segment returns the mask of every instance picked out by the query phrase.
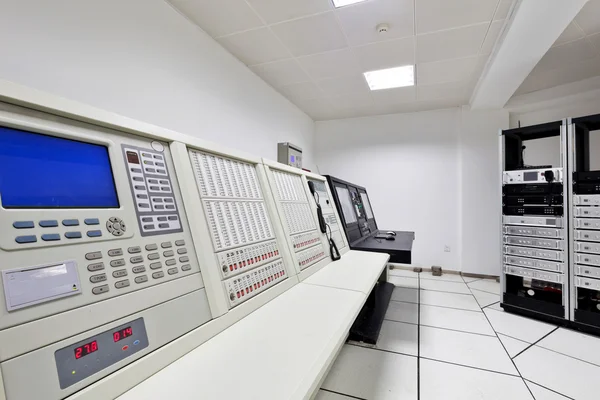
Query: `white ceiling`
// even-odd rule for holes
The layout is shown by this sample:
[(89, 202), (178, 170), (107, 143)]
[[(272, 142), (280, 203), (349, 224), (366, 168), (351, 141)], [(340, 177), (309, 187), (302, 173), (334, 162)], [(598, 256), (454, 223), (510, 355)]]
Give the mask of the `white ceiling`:
[[(178, 9), (282, 94), (316, 120), (427, 110), (466, 104), (499, 34), (513, 0), (369, 0), (335, 10), (330, 0), (168, 0)], [(416, 86), (370, 92), (362, 72), (407, 64), (416, 64)], [(386, 35), (378, 35), (376, 25), (387, 22), (390, 29)]]
[(590, 0), (579, 13), (541, 60), (515, 93), (515, 95), (519, 95), (533, 92), (586, 79), (600, 75), (600, 0)]

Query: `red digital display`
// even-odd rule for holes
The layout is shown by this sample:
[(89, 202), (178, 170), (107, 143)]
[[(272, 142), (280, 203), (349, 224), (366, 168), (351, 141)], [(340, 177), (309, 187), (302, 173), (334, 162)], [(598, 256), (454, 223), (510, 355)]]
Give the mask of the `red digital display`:
[(113, 338), (114, 342), (117, 342), (133, 335), (132, 329), (131, 327), (127, 327), (125, 328), (120, 330), (113, 333)]
[(92, 353), (97, 351), (98, 350), (98, 346), (97, 341), (93, 341), (89, 343), (88, 343), (76, 348), (74, 351), (76, 360), (77, 359), (79, 359)]

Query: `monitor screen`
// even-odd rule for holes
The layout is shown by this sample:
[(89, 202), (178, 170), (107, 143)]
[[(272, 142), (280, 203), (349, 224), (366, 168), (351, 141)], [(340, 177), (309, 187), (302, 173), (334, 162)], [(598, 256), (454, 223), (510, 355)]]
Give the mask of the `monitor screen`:
[(372, 210), (368, 196), (366, 193), (360, 192), (360, 196), (368, 219), (373, 219), (374, 217), (372, 211)]
[(100, 145), (87, 143), (4, 127), (0, 127), (0, 200), (3, 208), (119, 208), (119, 203), (107, 147)]
[(354, 223), (358, 222), (352, 204), (352, 202), (349, 191), (346, 187), (340, 187), (336, 186), (336, 190), (339, 198), (342, 210), (346, 224)]

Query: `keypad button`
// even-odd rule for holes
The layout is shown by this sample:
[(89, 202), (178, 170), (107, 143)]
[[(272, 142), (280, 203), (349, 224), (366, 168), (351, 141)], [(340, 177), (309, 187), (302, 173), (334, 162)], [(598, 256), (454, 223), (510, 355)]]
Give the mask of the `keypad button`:
[(146, 189), (147, 188), (143, 185), (136, 185), (133, 187), (137, 190), (141, 190), (145, 191)]
[(95, 230), (91, 231), (88, 231), (87, 234), (88, 237), (101, 237), (102, 235), (102, 231), (100, 230)]
[(156, 179), (148, 179), (148, 183), (153, 184), (158, 184), (158, 180)]
[(150, 190), (155, 191), (159, 191), (160, 189), (160, 187), (156, 186), (149, 186)]
[(150, 263), (150, 268), (153, 270), (162, 268), (162, 263), (160, 262)]
[[(155, 208), (158, 210), (162, 210), (166, 207), (163, 205), (155, 205)], [(159, 226), (160, 228), (160, 225)]]
[(168, 266), (172, 266), (176, 264), (176, 260), (174, 259), (168, 259), (170, 260), (166, 260), (165, 263)]
[(61, 239), (60, 234), (43, 234), (41, 237), (43, 241), (56, 241)]
[(62, 224), (65, 226), (79, 226), (79, 220), (77, 219), (66, 219), (62, 221)]
[(95, 287), (92, 289), (92, 293), (96, 295), (105, 293), (109, 291), (109, 286), (107, 285), (103, 285), (101, 286)]
[(184, 262), (188, 262), (189, 261), (189, 257), (185, 256), (179, 258), (179, 262), (184, 263)]
[(143, 157), (146, 157), (151, 158), (152, 156), (152, 154), (144, 152), (141, 153)]
[(157, 253), (150, 253), (152, 254), (148, 254), (148, 256), (147, 256), (149, 260), (156, 260), (160, 258), (160, 255)]
[(175, 245), (177, 246), (181, 246), (185, 245), (185, 240), (177, 240), (176, 242), (175, 240)]
[(170, 191), (170, 188), (168, 187), (161, 187), (162, 192), (163, 191), (167, 191), (166, 192)]
[(122, 256), (123, 254), (123, 250), (119, 248), (120, 249), (112, 249), (108, 251), (108, 255), (112, 257), (118, 256)]
[(130, 282), (127, 278), (126, 280), (122, 280), (115, 283), (115, 288), (119, 289), (122, 288), (130, 286)]
[(146, 271), (146, 270), (145, 266), (141, 265), (142, 266), (134, 266), (132, 269), (133, 273), (136, 274), (141, 273)]
[(102, 257), (102, 253), (98, 251), (99, 252), (95, 252), (87, 253), (85, 256), (85, 258), (88, 260), (92, 260), (101, 259)]
[(145, 203), (138, 203), (138, 207), (141, 208), (149, 208), (150, 206), (149, 204)]
[(157, 173), (161, 174), (165, 174), (166, 172), (165, 170), (161, 169), (157, 169)]
[(146, 230), (151, 230), (155, 229), (155, 225), (153, 224), (148, 224), (143, 226), (143, 228)]
[(161, 242), (161, 247), (164, 248), (170, 248), (172, 247), (172, 243), (170, 242), (163, 242), (162, 244)]
[(168, 217), (169, 221), (174, 221), (178, 220), (178, 217), (176, 216), (170, 216)]
[(177, 253), (181, 255), (183, 254), (187, 254), (187, 249), (185, 248), (181, 248), (177, 250)]
[(156, 169), (154, 168), (145, 168), (146, 172), (151, 173), (155, 173), (156, 171)]
[(23, 229), (34, 228), (34, 226), (35, 226), (33, 221), (16, 221), (14, 222), (13, 223), (13, 227), (17, 229)]
[(106, 274), (97, 274), (99, 275), (94, 275), (90, 277), (90, 282), (95, 283), (97, 283), (102, 282), (107, 280), (107, 278)]
[(141, 168), (131, 168), (131, 171), (135, 173), (142, 173), (142, 172)]
[(153, 202), (162, 203), (163, 201), (163, 199), (159, 197), (154, 197), (152, 198)]
[[(139, 194), (135, 196), (139, 199), (148, 199), (148, 195), (144, 194)], [(150, 219), (151, 221), (151, 218)]]
[(117, 259), (110, 262), (111, 267), (121, 267), (126, 265), (126, 263), (124, 259)]
[(141, 251), (141, 247), (137, 246), (133, 246), (128, 248), (128, 252), (131, 254), (140, 253)]
[(172, 257), (174, 254), (175, 253), (171, 250), (167, 251), (164, 251), (163, 254), (164, 257)]
[(104, 263), (100, 262), (101, 263), (96, 263), (88, 265), (87, 269), (91, 272), (95, 272), (101, 270), (102, 270), (105, 268)]
[(173, 210), (175, 209), (175, 206), (173, 205), (166, 205), (166, 207), (165, 205), (166, 209)]
[(84, 223), (87, 225), (99, 225), (100, 223), (99, 219), (97, 218), (87, 218), (89, 219), (84, 219)]
[(168, 274), (171, 275), (177, 274), (179, 272), (177, 268), (170, 268), (172, 269), (168, 269)]
[(43, 221), (39, 221), (39, 226), (42, 227), (46, 228), (47, 227), (58, 227), (58, 221), (56, 220), (41, 220)]
[(166, 203), (173, 203), (174, 199), (172, 198), (165, 198), (164, 201)]
[(167, 223), (162, 223), (158, 225), (160, 229), (164, 229), (169, 228), (169, 224)]
[(139, 276), (135, 278), (135, 283), (140, 284), (138, 283), (143, 283), (148, 281), (148, 279), (147, 275), (142, 275), (144, 276)]
[(66, 232), (65, 235), (66, 238), (70, 239), (74, 239), (81, 238), (82, 236), (81, 232)]
[(133, 178), (132, 176), (133, 181), (137, 181), (142, 182), (144, 181), (143, 177), (138, 176), (134, 176)]
[(159, 222), (163, 222), (167, 221), (167, 217), (163, 216), (161, 217), (157, 217), (157, 219)]
[(181, 270), (183, 271), (187, 271), (191, 270), (191, 265), (187, 264), (182, 266), (181, 265)]
[(113, 277), (118, 278), (123, 277), (128, 275), (127, 270), (125, 269), (121, 269), (123, 270), (119, 270), (115, 271), (112, 273)]
[(160, 155), (153, 155), (154, 160), (155, 159), (161, 160), (164, 158)]
[(145, 247), (146, 250), (149, 251), (153, 251), (158, 249), (156, 248), (158, 248), (156, 244), (147, 244)]
[(144, 261), (144, 260), (143, 256), (135, 256), (130, 258), (130, 262), (134, 264), (140, 263)]
[(142, 222), (152, 222), (153, 220), (153, 218), (151, 217), (142, 217)]
[(156, 279), (163, 278), (164, 276), (164, 272), (160, 271), (153, 273), (152, 276), (155, 280)]

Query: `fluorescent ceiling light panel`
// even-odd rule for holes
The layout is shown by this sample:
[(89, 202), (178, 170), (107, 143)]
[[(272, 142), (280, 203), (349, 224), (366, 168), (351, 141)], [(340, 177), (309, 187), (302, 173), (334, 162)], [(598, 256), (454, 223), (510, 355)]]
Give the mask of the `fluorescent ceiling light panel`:
[(367, 0), (333, 0), (334, 6), (337, 8), (353, 4), (365, 1)]
[(403, 66), (367, 72), (363, 73), (371, 90), (377, 90), (394, 88), (410, 86), (414, 86), (415, 82), (414, 75), (414, 65)]

